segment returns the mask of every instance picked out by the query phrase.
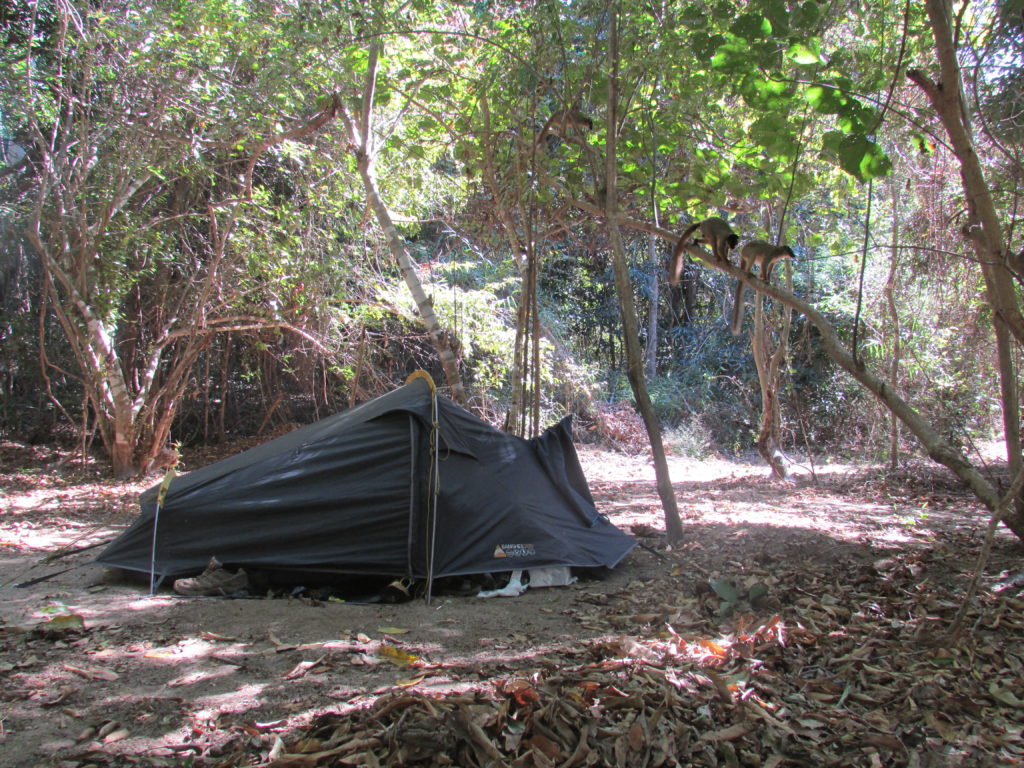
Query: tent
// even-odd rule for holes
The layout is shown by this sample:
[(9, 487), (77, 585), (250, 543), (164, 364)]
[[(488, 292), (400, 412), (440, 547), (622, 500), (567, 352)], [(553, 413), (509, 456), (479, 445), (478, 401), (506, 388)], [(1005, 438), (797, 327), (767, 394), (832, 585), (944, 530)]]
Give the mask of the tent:
[(531, 441), (504, 434), (437, 393), (428, 375), (417, 371), (400, 389), (173, 480), (160, 506), (156, 485), (141, 495), (141, 515), (96, 558), (98, 563), (145, 574), (160, 580), (199, 572), (213, 556), (226, 566), (277, 572), (392, 576), (422, 579), (547, 567), (614, 567), (636, 543), (597, 511), (571, 441), (570, 416)]

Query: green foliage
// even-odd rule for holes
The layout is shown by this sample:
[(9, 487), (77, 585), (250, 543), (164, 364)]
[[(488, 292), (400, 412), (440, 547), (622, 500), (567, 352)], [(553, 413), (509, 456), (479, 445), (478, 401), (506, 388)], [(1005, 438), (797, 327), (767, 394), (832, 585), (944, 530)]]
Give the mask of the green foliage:
[(671, 329), (665, 334), (668, 357), (663, 374), (651, 383), (652, 398), (662, 421), (670, 430), (677, 427), (685, 431), (706, 431), (710, 436), (710, 444), (723, 453), (737, 454), (750, 449), (756, 435), (754, 402), (751, 393), (757, 390), (756, 371), (750, 358), (746, 339), (733, 337), (726, 327), (726, 322), (716, 316)]
[(713, 435), (703, 422), (703, 418), (699, 416), (691, 416), (672, 426), (666, 428), (663, 432), (663, 439), (667, 453), (695, 459), (707, 459), (714, 451), (714, 439)]
[[(460, 356), (473, 385), (482, 393), (495, 397), (507, 391), (515, 342), (515, 301), (508, 295), (509, 265), (494, 265), (486, 261), (473, 262), (466, 259), (452, 259), (445, 262), (425, 265), (421, 279), (441, 323), (458, 342)], [(397, 280), (388, 285), (381, 286), (377, 296), (401, 312), (409, 321), (415, 321), (416, 309), (403, 283)], [(545, 360), (546, 384), (553, 385), (550, 365), (551, 347), (546, 342), (541, 349)]]
[[(31, 144), (31, 136), (56, 137), (51, 157), (68, 159), (67, 172), (46, 186), (27, 176), (0, 176), (2, 212), (21, 230), (40, 190), (41, 233), (123, 357), (124, 380), (137, 383), (155, 369), (154, 393), (179, 359), (196, 363), (179, 380), (197, 382), (188, 397), (216, 399), (218, 365), (234, 380), (221, 394), (255, 402), (283, 384), (300, 389), (304, 377), (331, 396), (302, 392), (318, 406), (394, 375), (406, 362), (431, 360), (396, 266), (366, 208), (353, 156), (336, 118), (314, 135), (273, 142), (337, 97), (352, 115), (361, 104), (371, 38), (382, 44), (374, 102), (375, 169), (384, 198), (415, 255), (421, 277), (477, 391), (499, 400), (507, 397), (520, 278), (510, 259), (507, 225), (540, 254), (545, 406), (552, 415), (600, 380), (608, 399), (629, 398), (615, 290), (600, 217), (574, 212), (576, 201), (602, 206), (608, 69), (605, 4), (420, 3), (282, 5), (268, 0), (161, 0), (145, 5), (81, 5), (84, 36), (60, 22), (61, 5), (40, 3), (35, 22), (12, 6), (0, 67), (2, 138)], [(920, 171), (945, 155), (924, 126), (901, 127), (893, 110), (883, 115), (901, 44), (907, 61), (926, 60), (922, 9), (911, 4), (907, 40), (902, 38), (902, 7), (877, 3), (840, 12), (817, 2), (754, 1), (622, 6), (620, 81), (626, 84), (619, 138), (620, 206), (630, 217), (672, 226), (727, 210), (743, 238), (779, 238), (795, 247), (794, 288), (834, 321), (843, 340), (852, 343), (868, 181), (898, 176), (890, 191), (876, 181), (858, 344), (860, 359), (881, 371), (894, 345), (881, 295), (889, 266), (882, 223), (893, 214), (886, 199), (907, 186), (904, 241), (958, 250), (941, 237), (965, 206), (961, 196)], [(962, 440), (991, 428), (996, 404), (977, 270), (958, 260), (904, 256), (896, 296), (904, 361), (899, 386), (946, 433)], [(672, 444), (687, 455), (748, 449), (756, 430), (756, 379), (746, 338), (732, 339), (719, 318), (732, 282), (701, 269), (694, 317), (682, 322), (661, 293), (652, 399)], [(871, 401), (823, 359), (811, 327), (797, 320), (786, 407), (799, 405), (815, 443), (868, 442), (879, 416)], [(1012, 105), (1019, 72), (1009, 71), (978, 81), (978, 93), (1000, 139), (1018, 147)], [(647, 314), (653, 272), (644, 241), (628, 243), (638, 311)], [(594, 119), (585, 136), (538, 136), (550, 114), (571, 106)], [(1010, 62), (1021, 47), (1017, 21), (998, 10), (986, 46)], [(14, 318), (0, 338), (23, 376), (33, 356), (27, 320)], [(232, 343), (212, 339), (201, 354), (181, 351), (202, 322), (202, 332), (237, 326)], [(1011, 210), (1016, 187), (1013, 165), (994, 163), (1005, 210)], [(67, 115), (83, 117), (72, 135), (60, 132)], [(74, 316), (67, 327), (81, 334), (85, 324)]]
[(753, 582), (749, 586), (737, 587), (732, 580), (721, 578), (713, 578), (708, 580), (708, 586), (721, 600), (719, 610), (720, 616), (725, 617), (734, 615), (737, 611), (748, 610), (757, 610), (761, 603), (770, 594), (768, 589), (762, 582)]

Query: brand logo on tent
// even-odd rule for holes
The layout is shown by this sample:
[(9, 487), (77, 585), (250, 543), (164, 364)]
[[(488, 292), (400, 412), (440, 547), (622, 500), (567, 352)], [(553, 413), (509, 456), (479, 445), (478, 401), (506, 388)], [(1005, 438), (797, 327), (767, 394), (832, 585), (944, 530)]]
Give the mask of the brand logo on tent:
[(494, 558), (522, 558), (536, 556), (535, 546), (531, 543), (516, 543), (514, 544), (504, 544), (496, 546), (493, 555)]

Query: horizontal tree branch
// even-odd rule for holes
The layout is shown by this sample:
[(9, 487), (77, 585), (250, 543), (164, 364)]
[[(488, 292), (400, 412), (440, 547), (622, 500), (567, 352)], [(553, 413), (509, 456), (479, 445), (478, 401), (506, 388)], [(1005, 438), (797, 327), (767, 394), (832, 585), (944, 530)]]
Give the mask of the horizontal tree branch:
[[(1000, 503), (1000, 496), (996, 488), (984, 478), (965, 456), (940, 435), (922, 416), (879, 376), (854, 359), (852, 354), (843, 344), (830, 322), (806, 301), (779, 287), (765, 282), (730, 263), (716, 260), (711, 253), (692, 243), (685, 248), (689, 253), (708, 267), (722, 272), (752, 287), (804, 315), (821, 333), (822, 347), (831, 359), (879, 399), (915, 435), (932, 459), (951, 470), (990, 510), (996, 510)], [(618, 221), (620, 225), (639, 231), (654, 234), (674, 243), (678, 241), (678, 234), (658, 226), (619, 214)], [(604, 211), (590, 202), (570, 198), (571, 203), (581, 211), (603, 216)]]

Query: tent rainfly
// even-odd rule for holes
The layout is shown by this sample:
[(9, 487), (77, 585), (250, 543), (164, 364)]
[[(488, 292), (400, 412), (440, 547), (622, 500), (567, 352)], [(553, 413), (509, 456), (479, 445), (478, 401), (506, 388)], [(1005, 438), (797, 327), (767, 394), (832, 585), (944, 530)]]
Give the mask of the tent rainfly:
[(151, 575), (159, 580), (200, 572), (213, 556), (226, 566), (277, 572), (392, 576), (423, 579), (547, 567), (615, 567), (636, 543), (597, 511), (571, 440), (570, 416), (531, 441), (504, 434), (437, 393), (428, 375), (418, 372), (395, 391), (173, 480), (159, 509), (157, 486), (141, 496), (141, 516), (97, 557), (98, 563)]

